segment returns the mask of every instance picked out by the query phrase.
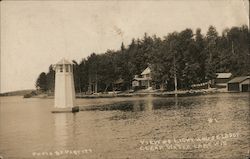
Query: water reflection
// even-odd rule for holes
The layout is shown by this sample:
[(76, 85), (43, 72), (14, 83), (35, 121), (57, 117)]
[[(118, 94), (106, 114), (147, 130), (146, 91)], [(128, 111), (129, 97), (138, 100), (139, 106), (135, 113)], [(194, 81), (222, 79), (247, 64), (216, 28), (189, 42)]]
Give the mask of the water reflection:
[(150, 111), (160, 109), (178, 109), (182, 107), (190, 107), (193, 101), (186, 102), (188, 101), (184, 100), (180, 100), (178, 97), (164, 98), (155, 98), (150, 95), (145, 98), (144, 99), (131, 101), (123, 102), (116, 103), (104, 105), (94, 106), (90, 106), (85, 108), (85, 111), (94, 111), (98, 110), (99, 111), (118, 111), (116, 110), (123, 111), (129, 111), (133, 112), (146, 111)]
[(152, 111), (153, 109), (153, 99), (152, 95), (149, 95), (145, 101), (144, 100), (144, 105), (145, 109), (143, 110), (148, 111)]
[(131, 111), (135, 112), (142, 111), (143, 110), (143, 106), (141, 102), (139, 101), (135, 101), (132, 106), (132, 110)]
[(147, 98), (143, 100), (138, 100), (131, 102), (127, 103), (123, 103), (122, 105), (117, 106), (117, 110), (125, 110), (123, 109), (118, 109), (120, 108), (127, 104), (133, 106), (131, 107), (125, 107), (128, 108), (133, 108), (130, 110), (131, 109), (126, 109), (126, 111), (131, 111), (135, 112), (144, 111), (152, 111), (154, 106), (153, 105), (153, 98), (150, 94), (148, 97), (147, 95)]
[(175, 107), (178, 107), (178, 97), (176, 95), (174, 101), (175, 99)]
[(63, 113), (56, 113), (58, 114), (54, 114), (54, 125), (55, 129), (54, 134), (55, 143), (56, 147), (65, 148), (67, 144), (68, 133), (67, 132), (67, 115), (69, 114)]

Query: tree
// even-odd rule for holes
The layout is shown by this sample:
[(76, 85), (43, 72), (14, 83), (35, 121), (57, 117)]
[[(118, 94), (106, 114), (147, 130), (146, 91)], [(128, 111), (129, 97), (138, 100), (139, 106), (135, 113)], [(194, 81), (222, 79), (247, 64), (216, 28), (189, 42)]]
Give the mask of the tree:
[[(132, 39), (130, 44), (126, 48), (122, 42), (119, 50), (108, 50), (101, 54), (92, 53), (90, 56), (82, 60), (79, 64), (74, 60), (74, 75), (76, 92), (85, 92), (91, 87), (96, 92), (104, 92), (114, 89), (113, 85), (118, 79), (122, 79), (124, 89), (130, 89), (131, 83), (135, 75), (140, 74), (148, 65), (151, 69), (152, 75), (152, 82), (157, 86), (165, 87), (169, 90), (174, 90), (174, 76), (177, 75), (178, 85), (178, 89), (186, 89), (190, 88), (192, 84), (196, 84), (210, 81), (216, 77), (216, 72), (232, 72), (233, 76), (250, 75), (250, 68), (249, 61), (250, 57), (249, 50), (249, 45), (250, 35), (247, 25), (242, 25), (244, 26), (228, 28), (223, 31), (221, 37), (214, 26), (209, 27), (206, 35), (201, 35), (201, 29), (197, 29), (194, 34), (192, 30), (188, 28), (180, 32), (172, 32), (162, 38), (157, 37), (156, 35), (150, 36), (145, 33), (143, 38), (139, 39)], [(53, 90), (54, 78), (54, 72), (51, 65), (47, 74), (43, 73), (39, 75), (36, 84), (37, 88), (45, 90)]]
[(206, 59), (205, 44), (204, 36), (201, 33), (201, 29), (198, 28), (196, 31), (195, 38), (195, 50), (196, 48), (195, 52), (197, 52), (193, 55), (195, 59), (195, 60), (198, 64), (199, 65), (199, 69), (197, 71), (197, 83), (202, 83), (207, 81), (205, 81), (206, 71), (205, 72), (206, 64)]
[(218, 60), (218, 51), (217, 42), (219, 38), (218, 37), (218, 32), (217, 32), (215, 27), (214, 26), (210, 26), (206, 35), (206, 41), (205, 39), (206, 44), (206, 48), (205, 48), (207, 53), (207, 57), (205, 69), (206, 71), (206, 79), (210, 81), (216, 77), (216, 68)]
[(76, 92), (80, 92), (80, 94), (82, 90), (81, 83), (81, 66), (80, 68), (78, 64), (75, 60), (71, 61), (73, 62), (73, 72), (74, 78), (75, 90)]
[(36, 88), (43, 91), (47, 91), (48, 87), (47, 82), (46, 73), (44, 72), (42, 72), (39, 76), (36, 82)]
[(46, 75), (47, 89), (53, 92), (54, 92), (55, 86), (55, 70), (54, 72), (53, 67), (51, 64), (49, 67), (49, 71)]
[(122, 41), (121, 47), (121, 51), (124, 51), (125, 49), (124, 43)]

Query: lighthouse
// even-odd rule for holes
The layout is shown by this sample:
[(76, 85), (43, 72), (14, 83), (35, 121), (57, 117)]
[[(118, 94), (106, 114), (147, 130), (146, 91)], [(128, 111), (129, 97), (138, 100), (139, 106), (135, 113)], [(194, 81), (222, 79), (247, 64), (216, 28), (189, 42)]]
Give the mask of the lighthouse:
[(52, 111), (52, 113), (68, 112), (77, 112), (79, 111), (79, 107), (76, 107), (75, 104), (75, 90), (74, 86), (73, 69), (73, 63), (70, 62), (63, 58), (63, 59), (54, 65), (55, 75), (55, 87), (54, 104), (54, 108)]

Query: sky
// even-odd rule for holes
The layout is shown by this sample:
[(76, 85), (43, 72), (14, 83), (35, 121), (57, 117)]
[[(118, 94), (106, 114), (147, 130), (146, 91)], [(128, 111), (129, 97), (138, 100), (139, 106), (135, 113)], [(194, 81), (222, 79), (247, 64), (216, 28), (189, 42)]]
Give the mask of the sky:
[(25, 89), (34, 89), (36, 79), (41, 72), (47, 72), (50, 64), (54, 64), (62, 58), (79, 61), (93, 53), (102, 53), (109, 49), (116, 50), (120, 48), (122, 41), (126, 46), (130, 43), (132, 38), (142, 38), (145, 32), (149, 35), (155, 35), (162, 37), (174, 31), (181, 31), (187, 28), (196, 29), (200, 27), (204, 35), (210, 25), (214, 25), (219, 33), (224, 29), (234, 26), (249, 25), (249, 7), (248, 0), (180, 0), (138, 1), (120, 1), (112, 0), (110, 1), (0, 1), (1, 17), (1, 43), (0, 93)]

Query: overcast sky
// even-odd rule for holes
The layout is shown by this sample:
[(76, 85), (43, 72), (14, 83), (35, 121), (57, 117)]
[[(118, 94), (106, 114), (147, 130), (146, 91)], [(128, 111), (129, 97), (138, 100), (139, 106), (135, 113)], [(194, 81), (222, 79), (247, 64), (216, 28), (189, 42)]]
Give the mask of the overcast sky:
[(248, 25), (248, 21), (249, 5), (247, 0), (213, 0), (181, 0), (175, 1), (166, 0), (164, 1), (141, 1), (137, 2), (131, 1), (96, 1), (92, 2), (88, 1), (1, 1), (1, 83), (0, 92), (35, 88), (34, 84), (39, 74), (48, 71), (48, 66), (57, 62), (63, 57), (73, 60), (79, 61), (94, 52), (101, 53), (108, 49), (112, 49), (116, 50), (120, 48), (122, 41), (126, 46), (130, 43), (132, 38), (141, 38), (146, 31), (150, 35), (155, 34), (160, 37), (162, 37), (173, 31), (180, 31), (186, 28), (196, 29), (201, 28), (204, 35), (210, 25), (214, 25), (219, 33), (226, 28), (234, 26)]

